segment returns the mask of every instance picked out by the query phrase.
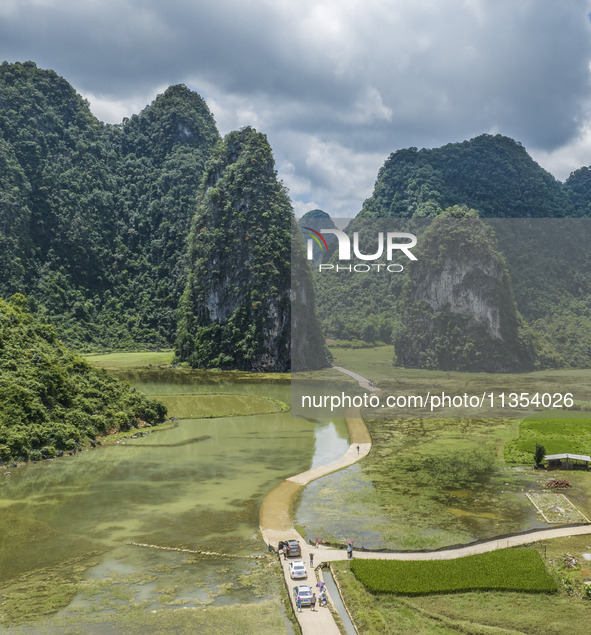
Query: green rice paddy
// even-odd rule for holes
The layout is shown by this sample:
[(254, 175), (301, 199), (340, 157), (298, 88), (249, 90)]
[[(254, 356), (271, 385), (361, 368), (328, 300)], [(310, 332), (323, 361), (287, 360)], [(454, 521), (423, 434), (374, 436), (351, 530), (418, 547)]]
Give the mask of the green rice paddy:
[(445, 593), (480, 590), (496, 590), (551, 593), (557, 590), (556, 582), (548, 572), (538, 552), (533, 549), (517, 548), (492, 552), (450, 560), (410, 561), (356, 559), (351, 564), (351, 570), (360, 581), (373, 593), (396, 593), (412, 595), (422, 595), (432, 593)]
[(505, 455), (507, 461), (513, 463), (533, 463), (533, 456), (536, 444), (540, 444), (544, 446), (546, 454), (570, 453), (587, 455), (591, 455), (591, 413), (581, 412), (571, 412), (559, 414), (545, 412), (531, 417), (522, 421), (519, 427), (519, 436), (506, 446)]

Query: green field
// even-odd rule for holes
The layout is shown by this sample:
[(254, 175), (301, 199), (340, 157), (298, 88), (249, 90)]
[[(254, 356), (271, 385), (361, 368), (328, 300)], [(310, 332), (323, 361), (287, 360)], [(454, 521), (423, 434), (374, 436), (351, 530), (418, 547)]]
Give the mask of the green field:
[(247, 395), (225, 394), (199, 395), (192, 394), (178, 395), (160, 395), (153, 397), (166, 406), (169, 415), (180, 419), (189, 418), (209, 418), (235, 416), (243, 416), (259, 414), (266, 414), (288, 410), (289, 405), (274, 399)]
[(496, 590), (538, 592), (548, 593), (557, 591), (557, 585), (546, 569), (538, 551), (531, 549), (520, 548), (508, 550), (502, 550), (451, 560), (409, 561), (356, 559), (351, 564), (351, 570), (367, 589), (375, 593), (395, 593), (413, 595), (479, 590)]
[(591, 413), (568, 412), (558, 416), (554, 413), (544, 413), (525, 420), (520, 425), (518, 438), (512, 441), (506, 446), (505, 455), (507, 461), (513, 463), (533, 463), (533, 454), (537, 443), (543, 445), (547, 454), (567, 453), (591, 455)]
[(171, 350), (163, 351), (122, 352), (102, 354), (90, 354), (83, 357), (94, 366), (108, 370), (115, 370), (141, 368), (148, 368), (154, 366), (158, 366), (171, 365), (175, 353)]
[[(536, 393), (572, 393), (576, 410), (591, 407), (591, 370), (553, 370), (514, 374), (503, 374), (433, 371), (414, 369), (406, 369), (393, 366), (394, 351), (392, 346), (381, 346), (369, 349), (354, 349), (330, 348), (335, 364), (356, 372), (373, 381), (388, 394), (423, 394), (436, 391), (451, 394), (461, 394), (465, 392), (476, 395), (493, 392), (497, 395), (504, 392), (505, 394), (526, 392), (532, 395)], [(533, 413), (533, 409), (528, 410), (500, 409), (495, 407), (494, 414), (498, 416), (526, 416)]]
[[(332, 568), (340, 587), (343, 598), (359, 632), (365, 635), (397, 635), (401, 633), (412, 633), (416, 635), (476, 635), (527, 634), (562, 635), (566, 630), (572, 635), (588, 635), (591, 616), (591, 601), (587, 598), (585, 581), (591, 580), (591, 571), (583, 555), (591, 550), (591, 536), (558, 539), (534, 544), (551, 575), (558, 585), (558, 592), (549, 594), (511, 591), (471, 591), (410, 596), (387, 593), (372, 594), (350, 570), (354, 560), (332, 563)], [(565, 563), (567, 553), (575, 557), (576, 565), (574, 569)]]

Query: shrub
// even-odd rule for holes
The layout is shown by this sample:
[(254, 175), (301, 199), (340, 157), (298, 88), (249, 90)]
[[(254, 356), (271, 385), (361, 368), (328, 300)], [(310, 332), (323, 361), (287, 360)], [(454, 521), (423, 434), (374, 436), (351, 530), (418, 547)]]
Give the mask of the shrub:
[(545, 447), (537, 442), (536, 444), (534, 454), (534, 459), (536, 467), (541, 467), (546, 454)]
[(76, 354), (61, 344), (51, 327), (37, 320), (27, 311), (21, 295), (9, 304), (0, 299), (0, 460), (5, 461), (25, 457), (35, 460), (55, 456), (58, 450), (72, 450), (110, 429), (129, 429), (141, 417), (151, 424), (162, 421), (166, 413), (164, 406), (145, 397), (125, 383), (116, 380), (105, 372), (94, 369)]
[(43, 458), (42, 455), (41, 451), (37, 449), (31, 449), (29, 452), (29, 460), (34, 461), (39, 461)]

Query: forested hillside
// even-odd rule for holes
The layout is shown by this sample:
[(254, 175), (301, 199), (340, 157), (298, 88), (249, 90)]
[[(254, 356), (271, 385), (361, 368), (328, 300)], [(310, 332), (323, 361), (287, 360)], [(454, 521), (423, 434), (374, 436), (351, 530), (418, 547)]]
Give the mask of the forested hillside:
[[(411, 231), (420, 237), (416, 252), (424, 259), (422, 236), (432, 219), (457, 206), (473, 208), (490, 227), (508, 271), (517, 308), (523, 319), (519, 324), (519, 363), (507, 356), (505, 367), (527, 367), (532, 361), (535, 367), (590, 367), (591, 362), (591, 259), (588, 254), (588, 239), (591, 235), (591, 169), (577, 169), (563, 185), (535, 163), (520, 144), (503, 136), (483, 135), (472, 140), (428, 150), (406, 149), (392, 153), (379, 172), (374, 191), (347, 230), (350, 236), (356, 230), (362, 236), (373, 230), (371, 248), (375, 248), (375, 232), (381, 229), (377, 219), (388, 219), (397, 224), (397, 231)], [(392, 342), (396, 337), (398, 364), (465, 369), (471, 366), (458, 339), (451, 336), (455, 328), (465, 341), (475, 338), (464, 332), (462, 309), (445, 323), (439, 319), (439, 332), (433, 331), (435, 316), (425, 319), (426, 306), (409, 297), (407, 272), (399, 275), (316, 276), (319, 315), (328, 337), (336, 339)], [(456, 252), (460, 262), (462, 249), (470, 243), (469, 235), (458, 229)], [(453, 276), (448, 269), (440, 269), (446, 285)], [(415, 339), (412, 352), (404, 337), (411, 336)], [(450, 254), (455, 248), (450, 243), (447, 248)], [(415, 329), (419, 320), (423, 329)]]
[(481, 217), (511, 218), (578, 217), (586, 215), (591, 198), (591, 190), (580, 186), (585, 173), (575, 174), (563, 185), (531, 159), (521, 144), (505, 136), (484, 134), (469, 141), (449, 144), (439, 148), (418, 150), (414, 148), (403, 149), (392, 153), (379, 172), (372, 196), (365, 201), (360, 216), (375, 217), (433, 217), (452, 205), (464, 205), (478, 210)]
[(54, 328), (35, 319), (28, 310), (25, 297), (16, 293), (8, 303), (0, 299), (0, 461), (49, 458), (61, 453), (71, 451), (100, 436), (142, 424), (154, 424), (162, 421), (166, 413), (165, 407), (160, 403), (150, 400), (126, 384), (91, 366), (61, 343)]
[[(122, 349), (177, 346), (177, 357), (194, 365), (261, 369), (286, 368), (289, 333), (289, 237), (294, 219), (289, 200), (276, 177), (269, 145), (252, 130), (236, 132), (222, 142), (208, 107), (197, 94), (180, 85), (170, 87), (141, 112), (117, 125), (106, 125), (94, 118), (87, 104), (62, 77), (30, 62), (0, 65), (0, 296), (24, 293), (33, 312), (53, 324), (62, 340), (81, 350)], [(353, 232), (374, 218), (412, 219), (434, 218), (455, 205), (476, 209), (482, 219), (563, 219), (588, 217), (591, 212), (591, 169), (583, 167), (562, 184), (535, 163), (519, 143), (503, 136), (482, 135), (471, 140), (432, 149), (407, 148), (391, 154), (380, 171), (372, 194), (351, 226)], [(583, 238), (590, 233), (583, 224), (569, 247), (569, 229), (559, 244), (546, 236), (548, 230), (537, 225), (519, 230), (531, 247), (526, 253), (510, 244), (513, 227), (494, 227), (512, 283), (517, 308), (531, 328), (537, 344), (537, 365), (582, 366), (591, 364), (588, 334), (591, 330), (591, 281)], [(319, 311), (327, 335), (339, 339), (391, 342), (405, 309), (401, 305), (405, 276), (357, 277), (352, 282), (334, 277), (318, 279)], [(300, 224), (314, 229), (331, 218), (315, 209)], [(336, 241), (328, 237), (329, 253), (315, 252), (315, 263), (326, 262)], [(313, 294), (301, 277), (300, 296), (312, 302)], [(319, 365), (327, 362), (323, 346), (319, 346)], [(319, 344), (313, 328), (306, 336)], [(310, 304), (309, 323), (317, 324)], [(194, 219), (191, 243), (186, 242)]]
[(61, 337), (78, 348), (172, 346), (176, 329), (175, 313), (183, 286), (186, 240), (204, 165), (219, 136), (212, 116), (203, 99), (183, 86), (172, 86), (143, 111), (118, 125), (104, 125), (91, 114), (87, 103), (55, 72), (38, 69), (32, 62), (0, 65), (0, 220), (2, 227), (0, 291), (4, 297), (15, 292), (25, 293), (39, 313), (47, 316), (57, 327)]
[[(215, 149), (206, 171), (189, 240), (189, 265), (186, 289), (182, 299), (176, 355), (180, 361), (187, 361), (194, 367), (215, 367), (247, 370), (286, 371), (291, 369), (291, 287), (290, 246), (295, 220), (287, 193), (277, 178), (272, 153), (265, 136), (249, 127), (229, 134)], [(327, 363), (319, 331), (314, 334), (316, 341), (314, 357), (321, 368)]]

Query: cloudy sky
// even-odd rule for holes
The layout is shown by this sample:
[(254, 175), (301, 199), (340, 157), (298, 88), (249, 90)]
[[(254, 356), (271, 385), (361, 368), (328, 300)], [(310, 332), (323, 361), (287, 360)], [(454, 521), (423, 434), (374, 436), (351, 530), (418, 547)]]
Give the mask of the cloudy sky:
[(485, 132), (505, 134), (521, 142), (538, 163), (563, 181), (574, 168), (591, 164), (591, 0), (219, 0), (215, 3), (196, 0), (21, 0), (0, 0), (0, 60), (35, 61), (39, 67), (54, 69), (88, 99), (95, 116), (112, 123), (141, 110), (170, 84), (183, 83), (206, 98), (222, 134), (248, 124), (267, 134), (273, 148), (280, 176), (288, 187), (298, 215), (317, 206), (336, 216), (354, 216), (372, 191), (378, 169), (391, 152), (407, 146), (432, 147), (464, 140)]

